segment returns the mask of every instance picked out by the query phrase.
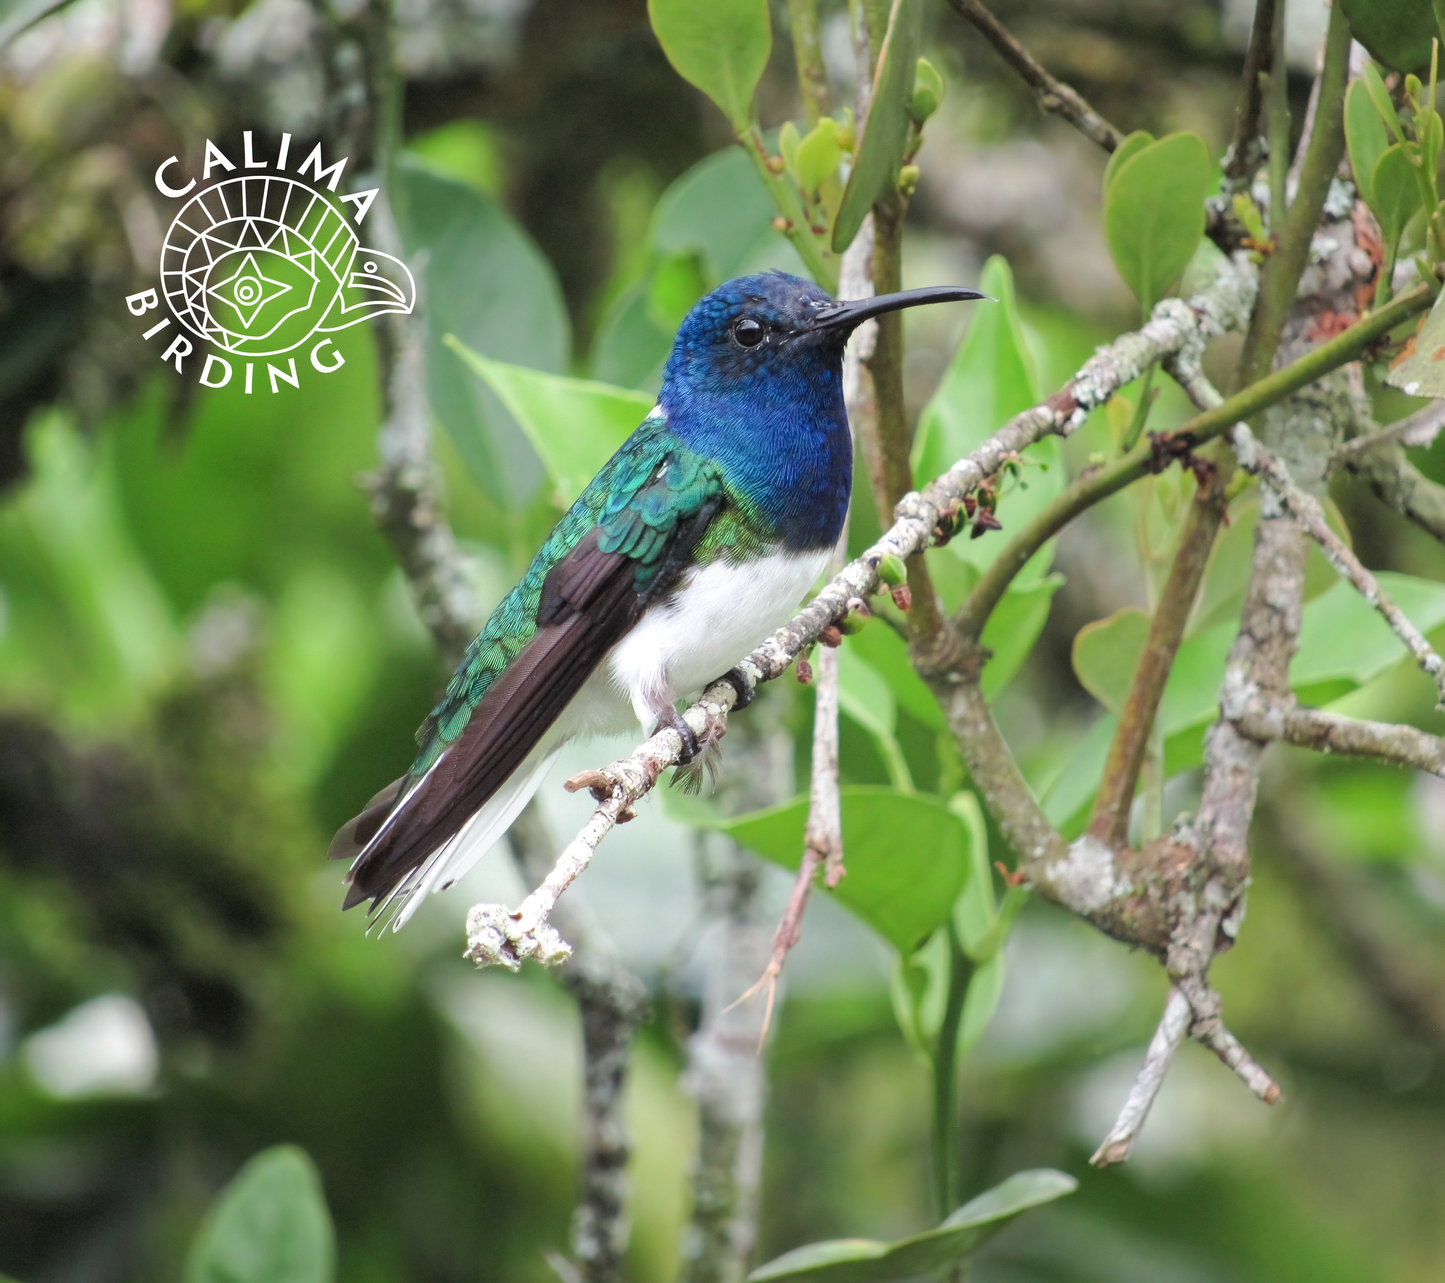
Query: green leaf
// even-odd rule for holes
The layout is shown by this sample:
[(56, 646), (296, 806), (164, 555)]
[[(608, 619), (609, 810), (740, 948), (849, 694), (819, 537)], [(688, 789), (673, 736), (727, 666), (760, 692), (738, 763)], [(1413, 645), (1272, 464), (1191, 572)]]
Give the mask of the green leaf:
[(426, 255), (419, 285), (426, 302), (428, 398), (433, 412), (444, 425), (474, 480), (497, 501), (517, 507), (534, 493), (543, 475), (534, 451), (495, 397), (469, 375), (442, 341), (449, 332), (482, 356), (559, 373), (566, 368), (571, 341), (568, 315), (554, 270), (529, 237), (495, 201), (470, 185), (440, 173), (419, 159), (403, 155), (396, 166), (397, 212), (409, 256)]
[(330, 1283), (334, 1269), (334, 1235), (317, 1171), (306, 1153), (295, 1146), (278, 1146), (259, 1153), (246, 1164), (213, 1204), (188, 1255), (185, 1283)]
[[(978, 285), (998, 303), (981, 305), (973, 313), (966, 333), (935, 393), (922, 412), (911, 455), (915, 484), (922, 485), (943, 473), (958, 459), (974, 449), (1015, 415), (1041, 401), (1033, 361), (1024, 335), (1009, 265), (1000, 255), (986, 261)], [(1020, 480), (1005, 482), (996, 513), (1006, 532), (1021, 526), (1057, 495), (1065, 482), (1061, 441), (1050, 436), (1026, 450)], [(988, 566), (1005, 545), (1007, 536), (993, 533), (976, 540), (965, 537), (953, 540), (942, 552), (980, 570)], [(1035, 582), (1047, 572), (1052, 545), (1024, 570), (1019, 585)]]
[(1445, 397), (1445, 301), (1445, 293), (1436, 301), (1418, 333), (1409, 340), (1401, 354), (1392, 362), (1384, 378), (1386, 384), (1404, 391), (1410, 396), (1431, 397)]
[(1439, 34), (1430, 0), (1341, 0), (1350, 23), (1351, 33), (1377, 60), (1398, 71), (1409, 72), (1428, 66), (1431, 56), (1431, 39)]
[(717, 105), (738, 133), (751, 122), (753, 94), (766, 66), (771, 48), (771, 29), (767, 0), (649, 0), (648, 10), (652, 28), (667, 57), (679, 75), (706, 94)]
[(472, 371), (488, 385), (516, 419), (542, 459), (553, 484), (558, 505), (568, 506), (648, 414), (655, 400), (651, 396), (597, 382), (544, 373), (482, 357), (449, 335), (448, 343)]
[(1361, 197), (1371, 209), (1375, 209), (1374, 190), (1371, 179), (1380, 157), (1389, 145), (1389, 135), (1370, 97), (1367, 85), (1359, 79), (1351, 82), (1346, 94), (1344, 116), (1347, 145), (1353, 173)]
[(1395, 144), (1388, 147), (1380, 156), (1371, 175), (1370, 186), (1375, 198), (1371, 208), (1380, 224), (1383, 238), (1388, 249), (1394, 251), (1406, 225), (1421, 204), (1421, 192), (1415, 166), (1412, 162), (1407, 144)]
[(1361, 79), (1371, 102), (1389, 134), (1399, 141), (1404, 138), (1398, 117), (1389, 92), (1376, 66), (1370, 62), (1365, 62), (1361, 74)]
[(922, 0), (893, 0), (887, 30), (880, 50), (868, 117), (855, 151), (853, 165), (832, 232), (831, 249), (840, 254), (847, 250), (876, 200), (896, 182), (908, 137), (909, 119), (908, 113), (917, 70), (923, 10)]
[[(847, 875), (830, 894), (905, 955), (913, 952), (947, 917), (964, 884), (969, 868), (969, 834), (961, 820), (937, 799), (875, 786), (846, 786), (841, 791), (842, 832)], [(809, 800), (802, 799), (733, 819), (718, 819), (714, 826), (763, 857), (794, 871), (800, 863)]]
[(969, 981), (959, 1028), (957, 1055), (960, 1059), (971, 1051), (985, 1032), (995, 1013), (1002, 994), (1005, 976), (1004, 955), (1000, 949), (977, 967)]
[(673, 338), (673, 330), (664, 327), (655, 319), (650, 301), (650, 282), (644, 279), (619, 295), (607, 312), (599, 326), (593, 345), (591, 371), (592, 377), (601, 382), (632, 389), (660, 387), (661, 370), (669, 354)]
[(1156, 141), (1155, 135), (1143, 130), (1138, 130), (1124, 137), (1107, 162), (1102, 184), (1102, 190), (1107, 201), (1109, 190), (1122, 165), (1139, 152)]
[(772, 198), (746, 153), (739, 146), (731, 146), (701, 160), (672, 183), (658, 200), (649, 227), (649, 243), (661, 256), (697, 251), (702, 257), (709, 287), (763, 266), (778, 266), (796, 273), (804, 270), (791, 245), (774, 231), (771, 224), (776, 212)]
[(1125, 607), (1105, 619), (1085, 625), (1074, 638), (1071, 656), (1074, 670), (1084, 688), (1116, 718), (1124, 705), (1145, 646), (1150, 625), (1150, 615), (1134, 607)]
[(785, 162), (786, 171), (797, 181), (797, 154), (801, 139), (796, 125), (790, 119), (780, 128), (778, 136), (779, 151)]
[(654, 266), (648, 287), (647, 302), (650, 318), (659, 332), (674, 334), (690, 310), (708, 292), (708, 282), (704, 274), (699, 254), (695, 251), (684, 251), (667, 256)]
[(0, 18), (0, 49), (27, 28), (57, 10), (69, 4), (72, 0), (15, 0), (4, 6), (4, 13)]
[(1013, 582), (986, 622), (980, 641), (992, 654), (981, 674), (981, 687), (986, 698), (991, 701), (1002, 690), (1023, 665), (1047, 622), (1053, 595), (1065, 581), (1063, 575), (1053, 574), (1029, 583)]
[(796, 176), (799, 186), (811, 199), (822, 185), (839, 167), (843, 152), (838, 140), (838, 126), (831, 118), (823, 117), (799, 143), (796, 156)]
[(841, 652), (858, 657), (865, 662), (886, 681), (898, 705), (917, 721), (939, 733), (947, 731), (947, 723), (933, 695), (914, 669), (908, 655), (907, 643), (892, 629), (880, 621), (874, 621), (856, 634), (845, 637)]
[(1120, 164), (1105, 192), (1104, 222), (1107, 241), (1116, 266), (1147, 315), (1184, 271), (1203, 237), (1205, 221), (1204, 201), (1212, 181), (1212, 168), (1205, 142), (1197, 134), (1182, 132), (1167, 136), (1136, 151)]
[(748, 1283), (878, 1283), (943, 1272), (962, 1260), (1017, 1215), (1075, 1191), (1078, 1183), (1072, 1176), (1050, 1169), (1034, 1169), (1020, 1172), (958, 1209), (935, 1229), (890, 1243), (861, 1239), (832, 1240), (798, 1248), (753, 1271)]
[(914, 84), (909, 106), (909, 115), (917, 124), (922, 125), (936, 112), (942, 101), (945, 91), (944, 82), (939, 72), (927, 58), (921, 57), (917, 60)]

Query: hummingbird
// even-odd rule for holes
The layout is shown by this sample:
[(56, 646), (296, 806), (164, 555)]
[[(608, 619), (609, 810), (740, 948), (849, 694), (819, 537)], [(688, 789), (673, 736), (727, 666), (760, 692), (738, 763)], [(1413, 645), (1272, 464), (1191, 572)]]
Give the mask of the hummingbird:
[(503, 835), (539, 786), (564, 743), (578, 736), (617, 733), (638, 721), (646, 734), (668, 726), (680, 734), (684, 764), (700, 749), (675, 703), (724, 675), (745, 707), (754, 693), (736, 665), (791, 615), (824, 569), (843, 528), (851, 491), (853, 448), (842, 388), (842, 352), (853, 329), (872, 316), (917, 305), (985, 298), (976, 290), (945, 285), (842, 302), (798, 276), (773, 272), (730, 280), (701, 299), (683, 320), (664, 371), (657, 404), (562, 517), (522, 578), (494, 610), (416, 735), (420, 751), (407, 774), (385, 787), (333, 839), (330, 857), (351, 860), (344, 909), (365, 902), (400, 930), (428, 892), (445, 890)]

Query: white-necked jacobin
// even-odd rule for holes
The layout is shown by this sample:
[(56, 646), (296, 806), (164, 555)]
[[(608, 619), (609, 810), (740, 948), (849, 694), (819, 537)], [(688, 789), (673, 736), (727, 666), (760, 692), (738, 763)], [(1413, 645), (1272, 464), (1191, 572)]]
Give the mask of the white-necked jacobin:
[(842, 354), (852, 329), (871, 316), (919, 304), (982, 298), (974, 289), (936, 286), (841, 303), (800, 277), (772, 273), (733, 279), (703, 298), (683, 321), (665, 369), (657, 406), (591, 481), (468, 649), (442, 698), (418, 732), (419, 754), (407, 775), (385, 788), (332, 841), (331, 857), (352, 859), (345, 908), (371, 899), (373, 911), (390, 909), (399, 929), (425, 892), (447, 888), (505, 833), (569, 738), (626, 730), (633, 714), (647, 732), (663, 724), (679, 731), (687, 758), (698, 746), (674, 704), (726, 672), (745, 703), (752, 692), (732, 667), (791, 615), (825, 566), (841, 532), (850, 496), (853, 452), (842, 387)]

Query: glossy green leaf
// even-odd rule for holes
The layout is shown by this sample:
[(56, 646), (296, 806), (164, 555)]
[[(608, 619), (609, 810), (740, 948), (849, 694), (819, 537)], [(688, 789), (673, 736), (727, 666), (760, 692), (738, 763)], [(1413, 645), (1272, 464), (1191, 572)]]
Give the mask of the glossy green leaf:
[(426, 302), (428, 398), (433, 412), (444, 426), (475, 481), (495, 499), (511, 507), (533, 495), (543, 472), (525, 436), (488, 389), (472, 378), (444, 344), (444, 335), (452, 334), (473, 351), (493, 359), (558, 373), (566, 368), (570, 346), (570, 322), (554, 270), (529, 237), (494, 200), (473, 187), (404, 154), (396, 167), (397, 213), (409, 255), (424, 256), (419, 288)]
[[(841, 791), (842, 832), (847, 875), (830, 894), (904, 954), (909, 954), (945, 920), (964, 885), (969, 870), (968, 831), (959, 818), (935, 798), (873, 786), (846, 786)], [(713, 825), (759, 855), (793, 871), (799, 866), (809, 800), (802, 799), (733, 819), (718, 819)]]
[(1431, 56), (1431, 39), (1440, 35), (1430, 0), (1341, 0), (1349, 20), (1352, 35), (1379, 61), (1399, 71), (1408, 72), (1428, 66)]
[(1046, 624), (1054, 594), (1065, 581), (1062, 575), (1055, 574), (1029, 582), (1011, 584), (986, 622), (980, 641), (992, 653), (983, 670), (980, 684), (986, 698), (991, 700), (1000, 693), (1021, 668)]
[(1366, 91), (1389, 135), (1399, 142), (1403, 137), (1400, 123), (1388, 89), (1377, 67), (1372, 62), (1366, 61), (1361, 72), (1360, 81), (1365, 85)]
[(907, 643), (892, 629), (880, 621), (874, 621), (856, 634), (844, 638), (842, 652), (855, 655), (864, 661), (886, 681), (898, 705), (917, 721), (937, 732), (946, 732), (947, 723), (930, 690), (918, 675), (908, 656)]
[(908, 112), (917, 71), (923, 8), (922, 0), (893, 0), (886, 34), (880, 49), (868, 117), (854, 154), (853, 164), (833, 229), (831, 242), (834, 253), (843, 253), (852, 242), (875, 201), (897, 181), (908, 134), (909, 122)]
[(1050, 1169), (1034, 1169), (1020, 1172), (961, 1207), (935, 1229), (891, 1243), (860, 1239), (833, 1240), (797, 1248), (749, 1274), (749, 1283), (879, 1283), (938, 1273), (957, 1264), (1017, 1215), (1075, 1191), (1078, 1183), (1072, 1176)]
[(225, 1189), (209, 1211), (189, 1254), (185, 1277), (186, 1283), (330, 1283), (334, 1272), (334, 1234), (316, 1170), (306, 1153), (293, 1146), (276, 1146), (253, 1157)]
[(1402, 390), (1411, 396), (1428, 397), (1445, 397), (1445, 293), (1436, 301), (1418, 333), (1411, 338), (1400, 355), (1393, 360), (1383, 380), (1391, 386)]
[(596, 382), (538, 372), (524, 367), (486, 359), (453, 339), (449, 343), (470, 369), (491, 388), (522, 427), (545, 465), (559, 505), (571, 505), (587, 484), (650, 411), (655, 400), (648, 395)]
[(745, 129), (751, 119), (753, 94), (767, 64), (771, 46), (771, 29), (767, 0), (709, 0), (703, 4), (692, 0), (649, 0), (648, 9), (652, 27), (667, 57), (679, 75), (706, 94), (724, 114), (737, 132)]
[(1390, 144), (1387, 130), (1370, 98), (1368, 87), (1362, 80), (1356, 79), (1350, 83), (1346, 94), (1344, 115), (1347, 146), (1355, 181), (1361, 197), (1373, 211), (1375, 207), (1372, 180), (1375, 167), (1383, 153)]
[(1134, 607), (1125, 607), (1103, 620), (1093, 622), (1080, 629), (1074, 640), (1071, 655), (1074, 670), (1081, 684), (1113, 715), (1119, 715), (1127, 698), (1140, 659), (1143, 653), (1150, 625), (1150, 615)]
[(1204, 201), (1212, 180), (1212, 168), (1207, 148), (1199, 135), (1180, 131), (1138, 149), (1120, 164), (1105, 192), (1104, 220), (1106, 237), (1115, 265), (1147, 315), (1184, 271), (1203, 237), (1205, 221)]
[[(1011, 271), (1001, 255), (985, 262), (978, 287), (997, 301), (976, 304), (965, 336), (934, 394), (922, 412), (911, 455), (915, 483), (921, 485), (937, 477), (1017, 414), (1042, 400), (1018, 310)], [(1006, 532), (1017, 529), (1056, 496), (1065, 481), (1060, 441), (1050, 436), (1026, 450), (1020, 478), (1005, 481), (996, 513)], [(1008, 533), (992, 532), (974, 540), (966, 535), (952, 541), (943, 551), (980, 570), (990, 564), (1004, 545)], [(1021, 586), (1039, 580), (1047, 571), (1052, 549), (1036, 557), (1020, 576)]]
[(1370, 184), (1374, 199), (1371, 208), (1379, 222), (1386, 246), (1392, 249), (1397, 245), (1406, 224), (1420, 206), (1422, 197), (1416, 170), (1406, 145), (1395, 144), (1388, 147), (1380, 156), (1371, 175)]
[(1107, 162), (1102, 184), (1102, 188), (1106, 199), (1113, 181), (1124, 164), (1136, 154), (1156, 141), (1155, 135), (1147, 131), (1137, 130), (1124, 137)]

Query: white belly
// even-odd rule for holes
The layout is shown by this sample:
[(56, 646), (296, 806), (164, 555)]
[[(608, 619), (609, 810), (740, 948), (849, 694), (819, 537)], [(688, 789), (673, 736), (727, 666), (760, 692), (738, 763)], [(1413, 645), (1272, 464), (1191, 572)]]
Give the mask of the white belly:
[(718, 562), (686, 572), (681, 586), (667, 601), (650, 607), (635, 627), (612, 649), (558, 724), (568, 735), (623, 731), (629, 726), (628, 708), (649, 733), (661, 712), (683, 696), (699, 693), (705, 684), (727, 672), (795, 613), (801, 600), (826, 565), (830, 549), (801, 552), (777, 552), (741, 567)]

